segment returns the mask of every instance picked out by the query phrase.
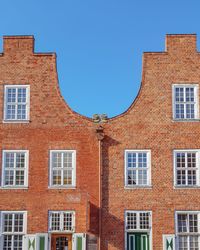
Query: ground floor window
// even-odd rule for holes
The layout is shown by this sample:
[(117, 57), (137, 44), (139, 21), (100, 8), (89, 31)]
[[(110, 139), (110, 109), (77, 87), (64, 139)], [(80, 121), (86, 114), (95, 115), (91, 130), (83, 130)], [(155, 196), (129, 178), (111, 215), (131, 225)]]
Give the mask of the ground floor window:
[(151, 212), (149, 211), (130, 211), (130, 210), (125, 212), (125, 220), (126, 240), (126, 249), (129, 250), (150, 250), (151, 248)]
[(200, 248), (200, 211), (190, 211), (182, 212), (182, 211), (176, 213), (176, 230), (177, 242), (178, 250), (199, 250)]
[(75, 212), (73, 211), (50, 211), (49, 214), (49, 231), (52, 232), (73, 232), (75, 229)]
[(26, 231), (26, 212), (16, 212), (8, 211), (10, 212), (4, 211), (6, 212), (2, 211), (1, 214), (1, 222), (2, 220), (1, 229), (1, 234), (2, 244), (1, 246), (3, 250), (23, 250), (23, 236), (25, 235)]

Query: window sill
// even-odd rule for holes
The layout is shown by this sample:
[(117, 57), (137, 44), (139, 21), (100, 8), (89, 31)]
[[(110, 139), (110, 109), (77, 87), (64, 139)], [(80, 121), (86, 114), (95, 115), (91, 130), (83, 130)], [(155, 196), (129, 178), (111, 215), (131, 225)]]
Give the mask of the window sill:
[(30, 120), (4, 120), (1, 122), (6, 124), (9, 123), (30, 123)]
[(178, 189), (176, 190), (181, 189), (200, 189), (200, 186), (174, 186), (174, 189)]
[(129, 190), (134, 189), (152, 189), (153, 186), (151, 185), (135, 185), (133, 186), (124, 186), (124, 189), (129, 189), (127, 190), (131, 189)]
[(199, 122), (200, 120), (199, 118), (191, 119), (177, 119), (173, 118), (173, 121), (176, 122)]
[(7, 186), (2, 186), (1, 188), (0, 186), (0, 190), (26, 190), (29, 188), (26, 186), (21, 187), (15, 186), (9, 186), (11, 187)]
[(68, 187), (64, 186), (48, 186), (48, 189), (53, 190), (51, 189), (55, 190), (53, 189), (57, 190), (55, 189), (60, 190), (58, 189), (64, 190), (62, 189), (67, 190), (72, 189), (76, 189), (76, 186), (66, 186)]

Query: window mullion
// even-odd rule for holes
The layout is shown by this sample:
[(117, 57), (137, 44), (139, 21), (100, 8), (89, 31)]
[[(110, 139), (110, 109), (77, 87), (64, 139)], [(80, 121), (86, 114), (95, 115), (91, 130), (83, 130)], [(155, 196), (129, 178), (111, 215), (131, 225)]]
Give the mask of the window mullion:
[(185, 153), (185, 175), (186, 181), (186, 185), (188, 185), (188, 153)]
[(17, 158), (16, 157), (17, 153), (14, 153), (14, 168), (13, 179), (14, 177), (13, 181), (13, 185), (16, 186), (16, 160)]
[(139, 183), (138, 176), (139, 176), (138, 171), (139, 173), (138, 169), (139, 171), (138, 166), (138, 161), (139, 163), (138, 158), (138, 153), (136, 153), (136, 185), (140, 184)]
[(18, 88), (16, 88), (16, 92), (15, 103), (15, 119), (17, 120), (18, 106)]
[(61, 185), (63, 185), (63, 179), (64, 165), (64, 153), (61, 153)]

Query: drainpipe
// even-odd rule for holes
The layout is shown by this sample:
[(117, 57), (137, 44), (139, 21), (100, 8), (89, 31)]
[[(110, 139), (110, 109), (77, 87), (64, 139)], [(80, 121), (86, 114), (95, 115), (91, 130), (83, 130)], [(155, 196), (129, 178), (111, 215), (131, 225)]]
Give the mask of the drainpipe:
[(100, 125), (96, 130), (97, 137), (99, 144), (99, 250), (101, 250), (101, 242), (102, 226), (102, 194), (102, 174), (103, 176), (102, 169), (102, 148), (103, 140), (105, 135), (104, 134), (104, 128)]

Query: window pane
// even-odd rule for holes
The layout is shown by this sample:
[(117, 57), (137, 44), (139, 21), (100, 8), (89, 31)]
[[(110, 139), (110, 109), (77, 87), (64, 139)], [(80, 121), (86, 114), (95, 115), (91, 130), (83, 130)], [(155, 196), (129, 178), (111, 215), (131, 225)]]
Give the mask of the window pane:
[(10, 103), (15, 103), (16, 101), (16, 88), (7, 88), (7, 102)]
[(3, 250), (12, 250), (12, 235), (3, 235)]
[(177, 249), (182, 250), (189, 250), (188, 247), (188, 242), (187, 244), (188, 240), (188, 237), (186, 236), (179, 236), (178, 239), (179, 244), (179, 248)]
[(14, 235), (14, 240), (13, 244), (14, 248), (12, 249), (17, 250), (22, 250), (22, 244), (23, 240), (22, 235)]
[(136, 229), (137, 227), (136, 213), (132, 212), (127, 212), (127, 216), (126, 214), (127, 218), (127, 229)]
[(16, 168), (24, 168), (25, 166), (25, 153), (16, 153)]
[(15, 119), (16, 113), (16, 105), (12, 105), (11, 104), (7, 105), (6, 115), (6, 119)]
[(138, 173), (138, 184), (141, 185), (147, 185), (147, 170), (139, 170)]
[(136, 170), (128, 170), (128, 185), (136, 185), (137, 184), (136, 179)]
[(128, 167), (136, 167), (136, 153), (128, 153)]
[(18, 88), (18, 103), (25, 103), (26, 101), (26, 88)]
[(197, 214), (190, 214), (189, 217), (189, 232), (198, 232), (198, 221)]
[(63, 173), (63, 184), (66, 185), (71, 185), (72, 183), (72, 170), (64, 170)]
[(58, 152), (59, 153), (52, 153), (52, 160), (53, 168), (57, 168), (57, 167), (61, 168), (62, 166), (62, 153)]
[(198, 238), (200, 237), (196, 236), (190, 236), (189, 238), (190, 250), (199, 250), (199, 245)]
[(59, 231), (60, 229), (60, 213), (52, 213), (51, 216), (51, 230), (54, 231)]
[(14, 232), (23, 232), (23, 214), (15, 214), (14, 217)]
[(20, 104), (20, 106), (18, 103), (17, 108), (17, 119), (22, 120), (22, 119), (26, 119), (26, 105), (22, 104), (24, 105)]
[(63, 153), (63, 167), (66, 168), (72, 168), (72, 153)]
[(64, 225), (63, 226), (65, 231), (72, 231), (73, 227), (72, 229), (72, 213), (64, 213), (63, 217), (64, 215)]
[(4, 176), (5, 180), (4, 182), (5, 184), (6, 185), (14, 185), (14, 170), (6, 170), (5, 173), (5, 178)]
[(149, 229), (149, 213), (140, 213), (140, 229)]
[(187, 214), (178, 214), (178, 232), (187, 232)]
[(5, 153), (5, 167), (8, 168), (14, 168), (14, 153)]
[(4, 214), (3, 219), (3, 226), (4, 224), (3, 228), (3, 232), (12, 232), (12, 226), (13, 220), (12, 222), (13, 214)]
[(53, 185), (61, 185), (61, 170), (53, 170)]

